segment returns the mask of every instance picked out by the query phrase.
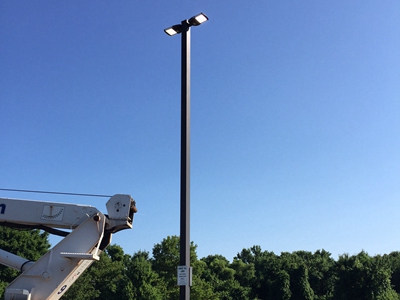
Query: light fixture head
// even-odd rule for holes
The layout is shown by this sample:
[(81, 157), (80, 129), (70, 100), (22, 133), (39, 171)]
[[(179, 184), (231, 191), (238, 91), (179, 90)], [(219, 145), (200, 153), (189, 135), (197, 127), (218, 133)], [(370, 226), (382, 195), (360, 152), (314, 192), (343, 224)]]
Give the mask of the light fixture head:
[(197, 26), (207, 21), (208, 19), (208, 18), (204, 13), (200, 13), (200, 14), (194, 16), (188, 20), (188, 23), (192, 26)]
[(182, 32), (183, 27), (185, 27), (186, 31), (190, 26), (196, 26), (200, 25), (208, 20), (208, 17), (203, 13), (199, 13), (199, 14), (192, 17), (188, 20), (186, 20), (182, 21), (182, 24), (178, 24), (168, 28), (164, 29), (164, 31), (167, 35), (172, 36), (178, 34)]
[(164, 32), (170, 36), (171, 36), (181, 33), (182, 29), (182, 25), (178, 24), (179, 25), (175, 25), (171, 27), (164, 29)]

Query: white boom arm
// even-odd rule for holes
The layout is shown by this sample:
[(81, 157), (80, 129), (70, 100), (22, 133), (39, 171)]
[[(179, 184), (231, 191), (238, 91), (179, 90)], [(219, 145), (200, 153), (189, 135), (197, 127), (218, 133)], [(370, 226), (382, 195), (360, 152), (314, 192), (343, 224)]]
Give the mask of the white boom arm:
[(111, 234), (124, 229), (132, 229), (133, 216), (136, 211), (135, 201), (128, 195), (115, 195), (106, 203), (107, 215), (103, 214), (94, 207), (74, 204), (58, 203), (13, 199), (0, 198), (0, 225), (12, 227), (37, 228), (45, 229), (54, 228), (65, 228), (72, 229), (72, 233), (65, 233), (66, 237), (36, 262), (32, 262), (16, 255), (0, 250), (0, 263), (23, 272), (5, 289), (5, 300), (58, 300), (72, 284), (93, 261), (99, 259), (99, 254), (111, 243)]

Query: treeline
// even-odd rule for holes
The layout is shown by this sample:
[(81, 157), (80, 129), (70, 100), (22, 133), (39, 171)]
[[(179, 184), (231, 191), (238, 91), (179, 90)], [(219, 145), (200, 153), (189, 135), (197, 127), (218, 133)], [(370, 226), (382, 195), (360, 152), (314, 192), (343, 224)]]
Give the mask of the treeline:
[[(343, 254), (335, 261), (329, 252), (321, 249), (315, 252), (299, 251), (288, 253), (284, 252), (279, 255), (272, 252), (262, 250), (260, 245), (241, 250), (231, 261), (221, 255), (211, 255), (198, 259), (196, 252), (196, 245), (191, 244), (191, 265), (193, 269), (193, 285), (191, 289), (191, 299), (205, 300), (212, 299), (280, 299), (314, 299), (383, 300), (400, 299), (400, 252), (395, 252), (385, 255), (369, 256), (365, 251), (355, 255)], [(136, 299), (140, 300), (179, 299), (179, 289), (177, 285), (177, 267), (179, 263), (179, 236), (170, 236), (154, 246), (151, 253), (144, 251), (139, 251), (131, 255), (124, 253), (123, 249), (116, 245), (109, 246), (101, 256), (100, 261), (94, 263), (76, 282), (61, 299), (66, 300), (108, 300), (112, 299), (131, 300)], [(36, 259), (48, 249), (47, 235), (36, 231), (20, 238), (18, 233), (0, 227), (0, 248), (13, 252), (31, 259)], [(0, 300), (3, 296), (4, 289), (13, 276), (17, 275), (15, 271), (0, 267)], [(34, 242), (28, 241), (30, 237)]]
[[(196, 253), (196, 246), (192, 244), (191, 251), (191, 264), (193, 268), (193, 285), (191, 289), (191, 299), (230, 299), (234, 300), (245, 299), (271, 299), (275, 300), (292, 299), (296, 300), (313, 299), (384, 300), (399, 299), (400, 287), (400, 252), (393, 252), (388, 255), (370, 257), (365, 251), (353, 256), (345, 254), (334, 260), (329, 252), (321, 249), (315, 252), (299, 251), (277, 255), (272, 252), (264, 251), (257, 245), (243, 250), (231, 261), (220, 255), (211, 255), (198, 259)], [(179, 299), (179, 290), (177, 286), (177, 267), (179, 263), (179, 237), (172, 236), (155, 245), (151, 255), (147, 252), (138, 252), (132, 255), (125, 254), (119, 246), (110, 246), (102, 257), (67, 293), (62, 299), (144, 299)]]

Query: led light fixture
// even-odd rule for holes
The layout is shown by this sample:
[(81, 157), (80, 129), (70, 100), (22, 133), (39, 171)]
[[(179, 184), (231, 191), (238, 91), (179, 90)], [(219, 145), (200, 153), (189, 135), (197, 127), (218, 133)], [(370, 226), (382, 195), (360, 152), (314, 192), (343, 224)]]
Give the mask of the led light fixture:
[(208, 17), (203, 13), (201, 13), (197, 15), (192, 17), (188, 20), (186, 20), (182, 21), (182, 24), (180, 24), (174, 25), (168, 28), (164, 29), (164, 31), (167, 35), (172, 36), (178, 34), (182, 32), (182, 26), (188, 27), (192, 26), (196, 26), (200, 25), (208, 20)]
[(164, 29), (164, 32), (170, 36), (172, 36), (178, 34), (182, 31), (182, 25), (175, 25), (166, 29)]
[(208, 19), (208, 17), (203, 13), (201, 13), (189, 19), (188, 23), (193, 26), (197, 26), (207, 21)]

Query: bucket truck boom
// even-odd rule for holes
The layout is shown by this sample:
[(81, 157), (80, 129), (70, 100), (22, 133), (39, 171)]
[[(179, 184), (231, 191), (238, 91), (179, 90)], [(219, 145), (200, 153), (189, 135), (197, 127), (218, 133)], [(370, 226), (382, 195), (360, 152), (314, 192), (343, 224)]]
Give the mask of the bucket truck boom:
[[(58, 300), (73, 283), (94, 261), (99, 259), (100, 253), (110, 244), (112, 234), (125, 229), (131, 229), (136, 208), (136, 202), (128, 195), (117, 194), (111, 197), (106, 204), (107, 214), (103, 214), (96, 207), (74, 204), (36, 201), (16, 199), (0, 198), (0, 226), (6, 226), (14, 228), (36, 228), (64, 236), (62, 240), (37, 261), (33, 262), (0, 249), (0, 264), (22, 271), (20, 275), (6, 288), (4, 300)], [(73, 230), (70, 232), (60, 231), (61, 228)]]

